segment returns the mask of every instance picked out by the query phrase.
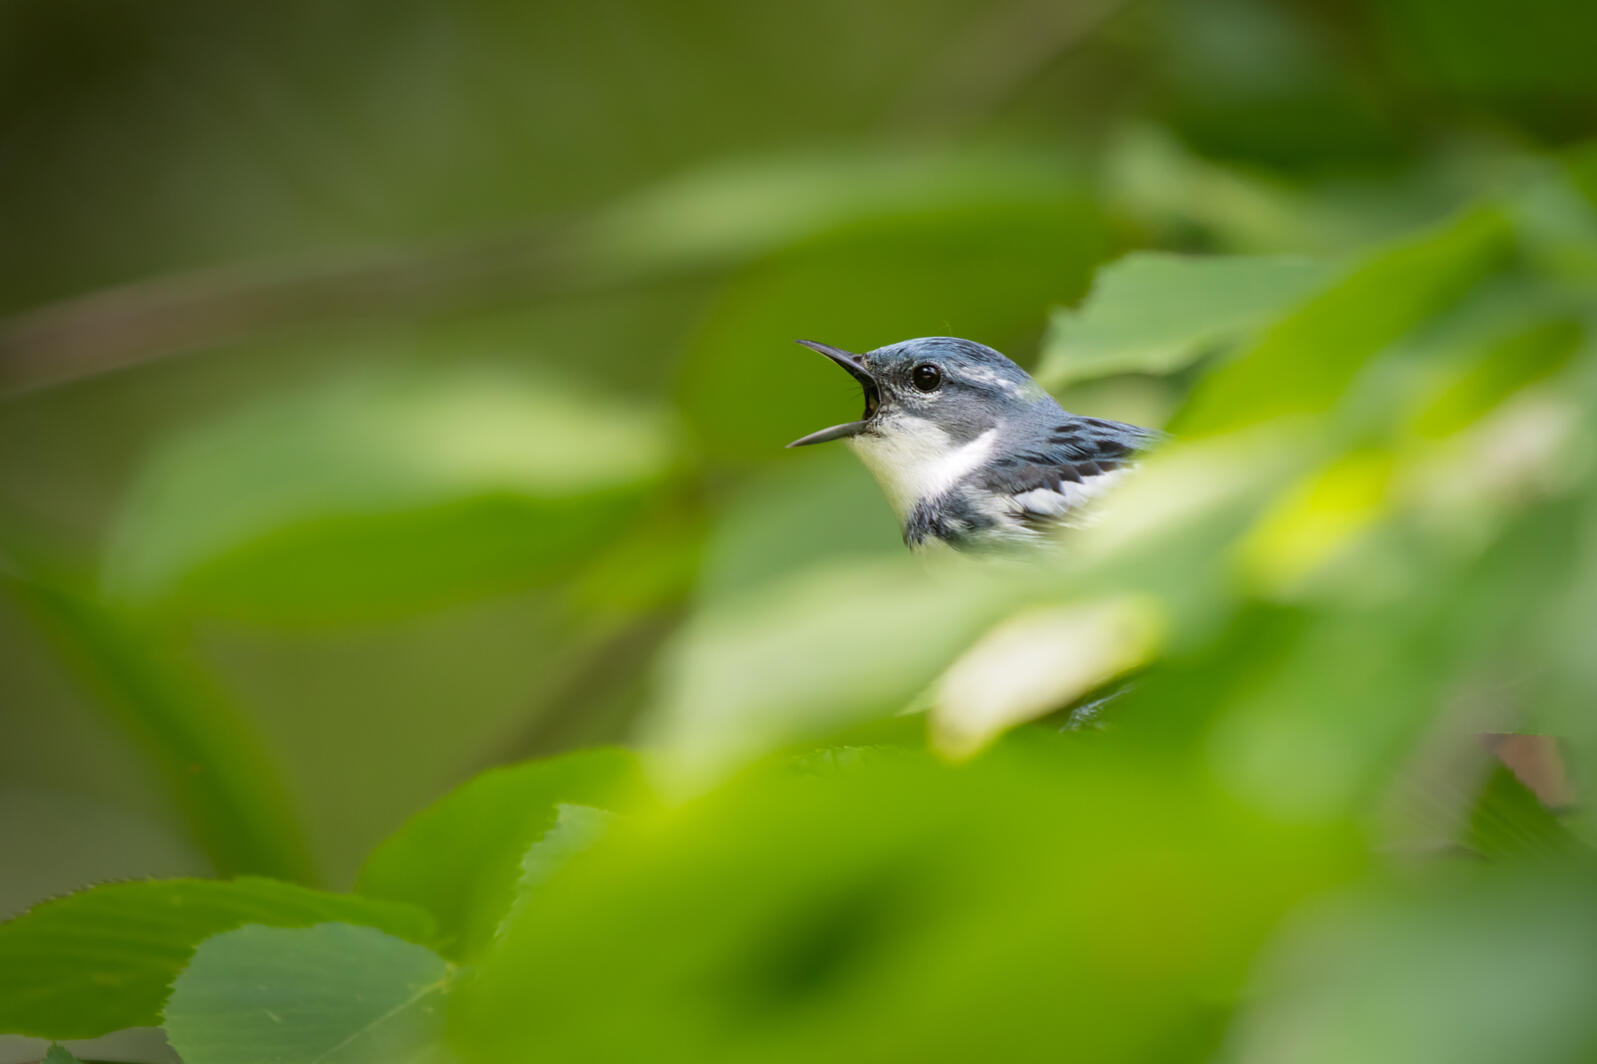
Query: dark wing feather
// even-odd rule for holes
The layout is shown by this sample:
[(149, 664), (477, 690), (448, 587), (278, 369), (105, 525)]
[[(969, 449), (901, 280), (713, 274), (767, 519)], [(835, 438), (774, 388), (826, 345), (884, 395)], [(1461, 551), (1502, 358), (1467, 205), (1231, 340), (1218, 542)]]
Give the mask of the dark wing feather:
[(1015, 515), (1026, 525), (1042, 528), (1067, 520), (1069, 513), (1091, 497), (1102, 484), (1096, 479), (1132, 463), (1136, 458), (1163, 437), (1158, 431), (1104, 419), (1066, 416), (1058, 422), (1032, 434), (1025, 445), (991, 462), (981, 476), (980, 487), (986, 492), (1011, 497)]

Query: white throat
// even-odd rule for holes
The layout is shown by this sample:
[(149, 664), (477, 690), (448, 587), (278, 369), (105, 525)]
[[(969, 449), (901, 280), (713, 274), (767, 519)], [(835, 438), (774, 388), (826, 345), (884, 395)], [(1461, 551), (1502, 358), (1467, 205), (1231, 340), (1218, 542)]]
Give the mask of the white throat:
[(982, 463), (992, 451), (998, 431), (995, 427), (963, 444), (958, 444), (936, 424), (924, 418), (899, 416), (879, 426), (879, 432), (850, 437), (847, 442), (878, 481), (900, 519), (907, 517), (919, 502), (941, 495)]

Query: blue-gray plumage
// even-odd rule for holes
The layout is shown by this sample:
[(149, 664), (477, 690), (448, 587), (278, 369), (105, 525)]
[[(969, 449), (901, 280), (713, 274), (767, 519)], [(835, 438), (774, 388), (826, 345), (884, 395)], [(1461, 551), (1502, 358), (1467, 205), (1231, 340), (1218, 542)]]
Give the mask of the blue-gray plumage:
[(799, 341), (847, 370), (864, 389), (865, 409), (862, 419), (828, 428), (792, 442), (790, 448), (844, 438), (880, 482), (900, 520), (905, 543), (915, 549), (938, 541), (960, 549), (1039, 539), (1050, 527), (1078, 521), (1088, 503), (1124, 472), (1138, 455), (1162, 435), (1156, 431), (1118, 422), (1069, 414), (1019, 366), (990, 347), (961, 338), (933, 337), (908, 340), (858, 355), (812, 341)]

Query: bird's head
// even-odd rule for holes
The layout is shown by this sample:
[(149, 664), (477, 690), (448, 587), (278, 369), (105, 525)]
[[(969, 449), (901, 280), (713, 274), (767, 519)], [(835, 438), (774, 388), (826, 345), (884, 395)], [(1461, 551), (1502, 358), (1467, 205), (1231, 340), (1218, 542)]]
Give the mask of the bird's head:
[(973, 341), (948, 336), (908, 340), (858, 355), (814, 341), (799, 342), (829, 358), (856, 379), (864, 391), (865, 409), (860, 419), (816, 431), (787, 445), (793, 448), (845, 438), (883, 485), (894, 504), (901, 512), (955, 471), (985, 458), (984, 441), (989, 451), (994, 431), (1015, 420), (1037, 415), (1039, 402), (1056, 408), (1051, 398), (1024, 370), (999, 352)]
[(798, 341), (838, 364), (861, 384), (866, 405), (861, 419), (817, 431), (788, 444), (791, 448), (859, 436), (885, 437), (903, 432), (918, 433), (931, 426), (949, 435), (955, 443), (965, 442), (1002, 423), (1006, 418), (1023, 413), (1047, 394), (1019, 366), (995, 350), (972, 341), (949, 337), (933, 337), (908, 340), (858, 355), (815, 341)]

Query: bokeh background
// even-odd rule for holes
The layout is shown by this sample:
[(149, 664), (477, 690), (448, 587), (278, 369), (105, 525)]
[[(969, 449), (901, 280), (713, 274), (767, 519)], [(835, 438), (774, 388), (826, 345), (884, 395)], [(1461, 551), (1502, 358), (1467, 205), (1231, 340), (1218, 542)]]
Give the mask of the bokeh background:
[[(347, 889), (370, 848), (423, 805), (483, 768), (586, 745), (679, 737), (686, 643), (771, 586), (843, 587), (839, 564), (887, 564), (903, 550), (885, 501), (842, 448), (784, 452), (785, 441), (853, 414), (857, 388), (791, 341), (808, 337), (858, 350), (930, 333), (977, 338), (1038, 369), (1072, 410), (1203, 433), (1226, 420), (1192, 407), (1225, 336), (1127, 358), (1062, 326), (1101, 266), (1136, 250), (1294, 257), (1331, 271), (1424, 232), (1439, 270), (1477, 254), (1496, 271), (1492, 298), (1428, 335), (1431, 350), (1501, 344), (1460, 371), (1440, 433), (1536, 380), (1578, 396), (1591, 373), (1556, 376), (1590, 354), (1594, 232), (1589, 138), (1597, 136), (1597, 6), (1565, 0), (843, 2), (398, 0), (256, 4), (10, 0), (0, 18), (0, 716), (0, 914), (111, 877), (257, 873)], [(1546, 570), (1436, 568), (1470, 610), (1497, 607), (1544, 615), (1529, 587), (1592, 586), (1585, 443), (1563, 441), (1545, 498), (1561, 517), (1482, 519), (1470, 549), (1543, 560)], [(1293, 636), (1320, 631), (1313, 605), (1237, 621), (1262, 658), (1330, 681), (1338, 651), (1385, 624), (1409, 635), (1448, 610), (1435, 601), (1395, 619), (1371, 605), (1392, 582), (1363, 560), (1370, 600), (1339, 614), (1313, 656), (1293, 658)], [(1356, 457), (1265, 539), (1347, 533), (1391, 455), (1370, 443), (1367, 418), (1335, 444)], [(1467, 213), (1483, 203), (1512, 217), (1513, 250), (1484, 251)], [(1565, 604), (1555, 625), (1567, 663), (1582, 658), (1592, 615)], [(1470, 688), (1499, 711), (1523, 676), (1487, 664)], [(1326, 344), (1302, 357), (1336, 364), (1344, 319), (1302, 326)], [(1233, 405), (1270, 404), (1273, 380), (1233, 380)], [(1512, 467), (1477, 489), (1489, 504), (1521, 480)], [(1590, 705), (1578, 685), (1564, 701), (1576, 720)], [(1204, 539), (1181, 564), (1201, 565), (1218, 548)], [(1487, 713), (1493, 732), (1522, 722)]]

